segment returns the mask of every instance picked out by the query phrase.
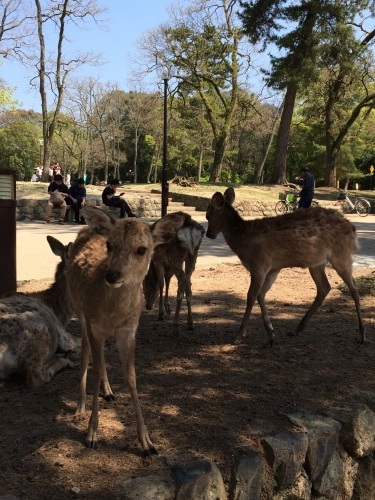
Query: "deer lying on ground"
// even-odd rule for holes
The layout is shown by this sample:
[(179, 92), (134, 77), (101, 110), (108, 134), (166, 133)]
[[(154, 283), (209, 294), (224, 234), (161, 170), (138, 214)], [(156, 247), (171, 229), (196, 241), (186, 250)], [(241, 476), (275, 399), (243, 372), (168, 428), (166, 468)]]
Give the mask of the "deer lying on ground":
[[(192, 300), (191, 281), (191, 277), (195, 267), (199, 248), (205, 232), (204, 227), (192, 219), (190, 215), (182, 212), (176, 212), (181, 216), (182, 224), (176, 231), (171, 240), (157, 247), (154, 252), (150, 267), (143, 283), (143, 289), (146, 305), (146, 309), (151, 310), (159, 294), (159, 311), (158, 320), (164, 320), (164, 310), (168, 316), (172, 313), (169, 301), (169, 289), (171, 278), (175, 275), (178, 281), (178, 286), (176, 308), (174, 319), (174, 333), (179, 334), (179, 319), (181, 306), (184, 295), (186, 295), (188, 314), (187, 324), (189, 330), (193, 330), (194, 327), (191, 304)], [(175, 214), (165, 215), (165, 218), (173, 218)], [(163, 293), (164, 283), (165, 279), (165, 297)]]
[(302, 332), (315, 311), (321, 304), (331, 289), (325, 271), (326, 266), (329, 262), (348, 287), (355, 303), (362, 343), (366, 341), (365, 328), (362, 318), (359, 295), (352, 276), (352, 257), (357, 249), (355, 227), (335, 210), (319, 208), (301, 209), (291, 213), (278, 216), (250, 221), (245, 221), (232, 206), (235, 198), (234, 188), (228, 188), (223, 195), (218, 192), (214, 194), (208, 207), (206, 215), (208, 222), (207, 237), (215, 239), (221, 231), (229, 247), (237, 254), (245, 268), (250, 272), (251, 282), (247, 297), (247, 305), (236, 342), (240, 342), (246, 335), (246, 329), (255, 300), (259, 302), (265, 327), (272, 345), (275, 335), (268, 313), (265, 298), (266, 294), (276, 279), (280, 269), (291, 267), (309, 268), (309, 272), (317, 287), (317, 295), (311, 306), (297, 327), (297, 333)]
[(21, 371), (26, 373), (26, 382), (28, 386), (34, 388), (49, 381), (55, 373), (68, 366), (73, 366), (73, 362), (66, 357), (57, 357), (56, 352), (75, 354), (79, 349), (77, 341), (65, 331), (65, 327), (71, 318), (73, 311), (67, 291), (65, 273), (68, 258), (69, 246), (65, 246), (53, 237), (47, 235), (47, 240), (54, 254), (60, 256), (61, 260), (56, 269), (55, 280), (51, 287), (44, 291), (27, 295), (15, 294), (0, 301), (0, 379), (6, 379), (10, 374)]
[(137, 392), (134, 362), (135, 348), (135, 337), (140, 315), (143, 308), (142, 283), (147, 272), (155, 246), (168, 241), (182, 224), (181, 216), (160, 220), (150, 225), (135, 219), (115, 219), (109, 214), (99, 209), (87, 207), (82, 211), (88, 226), (80, 231), (70, 250), (70, 263), (67, 273), (69, 289), (77, 315), (81, 323), (83, 336), (82, 345), (80, 391), (76, 414), (85, 414), (87, 369), (91, 347), (93, 363), (93, 401), (86, 442), (88, 447), (95, 448), (97, 444), (98, 414), (98, 402), (100, 383), (103, 378), (104, 396), (107, 400), (114, 397), (109, 385), (104, 360), (104, 344), (107, 339), (115, 337), (123, 367), (124, 375), (130, 391), (136, 417), (138, 438), (145, 454), (156, 453), (143, 420)]

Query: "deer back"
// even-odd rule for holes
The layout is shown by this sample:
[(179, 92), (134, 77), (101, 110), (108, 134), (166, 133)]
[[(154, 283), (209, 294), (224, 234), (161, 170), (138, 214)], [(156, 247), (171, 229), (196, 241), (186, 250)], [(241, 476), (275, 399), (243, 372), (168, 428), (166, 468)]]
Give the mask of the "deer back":
[(251, 271), (259, 270), (280, 269), (287, 267), (315, 267), (329, 262), (333, 256), (339, 256), (347, 262), (357, 249), (355, 227), (336, 210), (320, 208), (301, 209), (288, 214), (249, 221), (245, 221), (232, 206), (234, 201), (234, 192), (233, 188), (228, 188), (224, 194), (215, 193), (209, 205), (206, 215), (208, 222), (207, 236), (214, 239), (221, 231), (229, 247), (237, 254), (246, 268)]
[(183, 212), (176, 212), (176, 213), (165, 216), (164, 220), (173, 218), (177, 216), (181, 216), (181, 227), (176, 227), (176, 231), (168, 242), (160, 245), (155, 249), (149, 269), (143, 283), (143, 291), (146, 303), (146, 308), (151, 309), (158, 297), (159, 293), (159, 276), (163, 277), (168, 274), (173, 276), (177, 270), (185, 268), (185, 272), (190, 275), (194, 270), (199, 248), (203, 238), (205, 231), (202, 225), (193, 220), (190, 215)]

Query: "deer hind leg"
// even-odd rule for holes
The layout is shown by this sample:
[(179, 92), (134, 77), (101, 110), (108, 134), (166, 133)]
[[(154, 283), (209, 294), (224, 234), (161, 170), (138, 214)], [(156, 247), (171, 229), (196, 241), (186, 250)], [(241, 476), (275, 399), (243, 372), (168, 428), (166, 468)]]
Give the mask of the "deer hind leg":
[(159, 266), (155, 265), (156, 271), (158, 279), (159, 291), (159, 307), (158, 320), (163, 320), (164, 318), (165, 305), (164, 290), (164, 269)]
[(366, 329), (363, 321), (359, 294), (352, 275), (352, 266), (351, 259), (347, 261), (347, 265), (343, 265), (342, 262), (338, 263), (334, 259), (330, 262), (338, 274), (342, 279), (347, 286), (350, 292), (355, 303), (356, 310), (358, 318), (359, 327), (359, 331), (361, 336), (361, 342), (362, 344), (366, 342)]
[(173, 273), (171, 272), (166, 272), (165, 277), (165, 290), (164, 305), (164, 309), (165, 311), (168, 316), (171, 314), (171, 308), (169, 300), (169, 292), (170, 282), (173, 275)]
[(66, 358), (55, 357), (46, 364), (36, 367), (28, 367), (27, 374), (26, 381), (28, 387), (35, 388), (50, 381), (56, 373), (67, 367), (74, 367), (74, 363), (70, 359)]
[(188, 315), (187, 322), (188, 330), (194, 330), (194, 325), (192, 311), (192, 296), (191, 279), (191, 275), (187, 275), (186, 278), (186, 288), (185, 292), (187, 304)]
[(184, 299), (185, 292), (187, 288), (187, 277), (185, 273), (182, 269), (178, 269), (175, 274), (177, 278), (178, 284), (177, 296), (176, 301), (176, 308), (174, 318), (174, 334), (177, 335), (179, 334), (179, 323), (180, 313), (183, 297)]
[(297, 326), (296, 333), (301, 333), (305, 328), (310, 319), (313, 314), (320, 306), (330, 291), (331, 287), (327, 278), (325, 271), (325, 264), (314, 268), (309, 268), (309, 272), (315, 283), (317, 288), (317, 294), (312, 304), (305, 315)]
[(89, 361), (90, 351), (90, 347), (85, 325), (80, 317), (82, 329), (81, 361), (80, 376), (80, 383), (79, 396), (76, 410), (75, 415), (82, 415), (85, 413), (86, 401), (86, 392), (87, 376), (87, 372)]
[(67, 367), (71, 367), (70, 368), (74, 367), (74, 364), (70, 359), (66, 358), (54, 358), (49, 364), (47, 368), (47, 377), (48, 375), (49, 380), (58, 372)]
[(265, 274), (255, 273), (253, 272), (251, 276), (251, 281), (249, 289), (247, 295), (247, 304), (244, 316), (242, 320), (239, 332), (234, 343), (238, 344), (242, 341), (244, 337), (249, 336), (246, 332), (246, 327), (247, 327), (252, 309), (257, 298), (261, 291), (265, 281), (266, 276)]
[(103, 398), (107, 401), (113, 401), (116, 399), (114, 394), (111, 388), (108, 377), (106, 365), (104, 352), (104, 348), (103, 347), (102, 354), (102, 359), (101, 363), (102, 369), (102, 378)]
[(270, 346), (272, 346), (274, 342), (275, 337), (275, 333), (269, 316), (268, 311), (265, 300), (265, 296), (272, 286), (276, 279), (279, 273), (278, 271), (271, 271), (266, 277), (262, 288), (257, 298), (259, 304), (261, 309), (263, 321), (266, 330), (268, 334)]
[(123, 367), (125, 380), (129, 388), (133, 404), (137, 426), (137, 435), (145, 456), (158, 453), (150, 438), (144, 421), (138, 397), (136, 382), (136, 375), (134, 362), (135, 348), (135, 332), (129, 331), (122, 333), (117, 339), (117, 344), (121, 360)]

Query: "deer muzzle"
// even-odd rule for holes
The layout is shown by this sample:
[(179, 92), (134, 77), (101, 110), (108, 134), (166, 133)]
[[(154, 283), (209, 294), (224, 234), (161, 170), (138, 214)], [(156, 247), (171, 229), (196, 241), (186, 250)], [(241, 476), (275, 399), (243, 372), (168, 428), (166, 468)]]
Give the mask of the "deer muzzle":
[(115, 271), (108, 271), (105, 276), (106, 284), (109, 286), (117, 288), (121, 287), (123, 283), (123, 279), (121, 277), (120, 273), (119, 273)]

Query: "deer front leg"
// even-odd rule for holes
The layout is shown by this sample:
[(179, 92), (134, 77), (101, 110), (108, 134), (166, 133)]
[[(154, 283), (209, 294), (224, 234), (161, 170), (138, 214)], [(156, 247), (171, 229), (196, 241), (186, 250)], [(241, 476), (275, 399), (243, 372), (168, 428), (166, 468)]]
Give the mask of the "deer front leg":
[(312, 304), (302, 319), (297, 327), (296, 334), (301, 333), (304, 329), (313, 314), (318, 308), (320, 306), (331, 289), (330, 285), (325, 272), (325, 265), (313, 268), (309, 268), (310, 275), (311, 275), (316, 285), (317, 289), (317, 294)]
[(248, 324), (251, 312), (255, 302), (262, 288), (265, 279), (265, 275), (262, 275), (253, 273), (251, 276), (251, 283), (248, 291), (247, 298), (247, 304), (244, 316), (242, 320), (239, 332), (235, 341), (236, 345), (242, 342), (243, 338), (247, 336), (246, 332), (246, 328)]
[(123, 332), (117, 339), (117, 344), (124, 371), (124, 376), (130, 392), (133, 404), (137, 426), (137, 435), (143, 451), (144, 455), (147, 456), (158, 453), (150, 438), (144, 422), (138, 397), (136, 383), (136, 376), (134, 363), (135, 345), (135, 331), (130, 332)]

